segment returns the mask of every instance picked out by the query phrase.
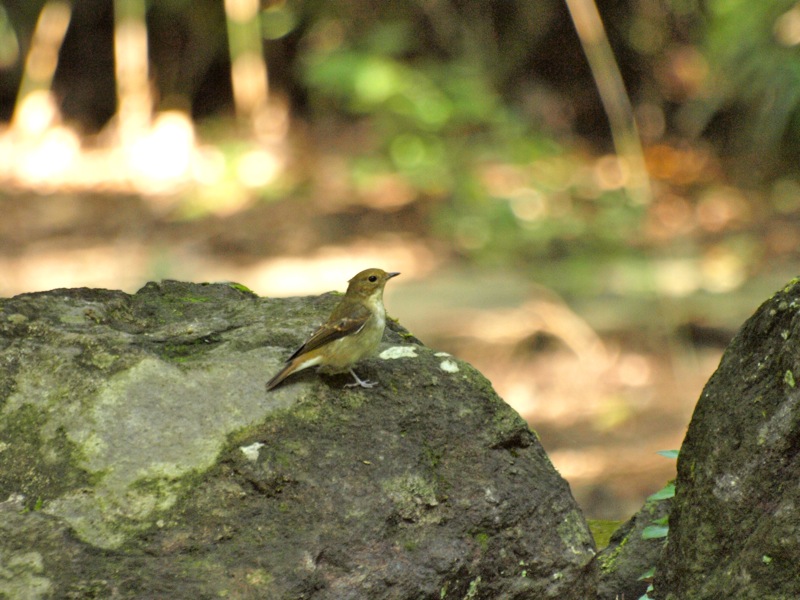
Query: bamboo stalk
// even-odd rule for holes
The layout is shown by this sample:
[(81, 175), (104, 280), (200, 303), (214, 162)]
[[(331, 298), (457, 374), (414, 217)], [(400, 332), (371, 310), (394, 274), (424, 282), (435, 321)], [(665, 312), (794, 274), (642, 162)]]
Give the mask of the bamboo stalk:
[[(39, 110), (47, 107), (46, 112), (56, 111), (51, 95), (52, 83), (58, 61), (58, 55), (71, 18), (71, 8), (69, 4), (60, 0), (53, 0), (46, 3), (41, 11), (34, 30), (30, 49), (27, 55), (11, 121), (15, 127), (29, 129), (30, 123), (25, 123), (31, 118), (48, 120), (44, 127), (51, 125), (54, 114), (48, 118)], [(31, 115), (29, 109), (35, 104), (40, 115)]]
[(234, 101), (237, 116), (241, 119), (252, 123), (253, 119), (267, 106), (268, 89), (267, 66), (263, 56), (261, 31), (258, 18), (259, 4), (258, 0), (225, 0), (228, 37), (232, 68), (231, 72)]
[(114, 34), (115, 69), (117, 88), (120, 135), (123, 144), (129, 144), (149, 128), (152, 112), (152, 96), (149, 84), (148, 53), (147, 33), (145, 21), (145, 0), (114, 0), (115, 29)]
[(630, 173), (625, 187), (632, 201), (637, 204), (649, 204), (652, 198), (652, 193), (640, 139), (629, 98), (620, 72), (606, 34), (601, 18), (594, 0), (565, 0), (585, 53), (603, 105), (609, 120), (612, 138), (617, 155), (627, 163)]

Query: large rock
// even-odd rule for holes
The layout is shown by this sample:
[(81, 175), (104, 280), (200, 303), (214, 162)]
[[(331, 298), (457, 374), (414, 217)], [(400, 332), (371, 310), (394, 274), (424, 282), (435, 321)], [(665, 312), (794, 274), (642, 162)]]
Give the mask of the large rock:
[(750, 600), (783, 600), (800, 596), (800, 397), (800, 283), (796, 280), (765, 303), (749, 319), (727, 349), (718, 368), (700, 397), (678, 460), (677, 490), (669, 521), (668, 545), (656, 572), (656, 598), (668, 600), (702, 599)]
[(467, 364), (424, 347), (393, 323), (380, 359), (369, 361), (358, 370), (381, 385), (371, 390), (341, 389), (350, 376), (322, 377), (309, 370), (296, 375), (270, 394), (264, 385), (283, 359), (326, 315), (338, 298), (262, 299), (235, 285), (200, 285), (168, 282), (148, 285), (134, 295), (102, 290), (60, 290), (0, 300), (0, 498), (8, 499), (0, 505), (0, 598), (284, 598), (331, 599), (550, 598), (583, 600), (594, 595), (593, 541), (569, 490), (522, 419), (495, 394), (488, 381)]

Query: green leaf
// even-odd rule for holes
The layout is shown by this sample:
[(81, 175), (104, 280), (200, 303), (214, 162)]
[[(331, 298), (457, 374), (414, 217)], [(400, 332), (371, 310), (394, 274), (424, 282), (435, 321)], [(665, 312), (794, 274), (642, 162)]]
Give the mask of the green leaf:
[(675, 483), (668, 483), (665, 487), (648, 497), (647, 501), (663, 500), (671, 498), (675, 496)]
[(642, 539), (658, 539), (667, 537), (669, 531), (669, 527), (656, 525), (652, 525), (645, 527), (642, 533)]
[(675, 449), (671, 450), (661, 450), (656, 453), (667, 458), (676, 459), (677, 459), (679, 454), (679, 450)]
[(640, 575), (637, 579), (637, 580), (641, 581), (653, 578), (655, 573), (655, 567), (650, 567), (649, 569)]

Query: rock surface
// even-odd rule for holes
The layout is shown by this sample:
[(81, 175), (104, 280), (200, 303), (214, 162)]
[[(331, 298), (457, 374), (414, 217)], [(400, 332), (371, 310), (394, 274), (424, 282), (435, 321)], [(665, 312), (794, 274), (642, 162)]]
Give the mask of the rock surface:
[(724, 354), (718, 369), (703, 390), (678, 459), (677, 491), (670, 516), (667, 548), (656, 571), (655, 590), (658, 600), (698, 600), (724, 598), (728, 600), (780, 600), (800, 597), (800, 388), (800, 283), (796, 279), (762, 305), (742, 328)]
[(164, 282), (148, 285), (134, 295), (104, 290), (55, 290), (0, 301), (0, 499), (0, 563), (0, 596), (11, 598), (157, 598), (458, 599), (592, 598), (595, 588), (593, 545), (586, 523), (565, 484), (522, 419), (495, 394), (488, 381), (467, 364), (426, 348), (394, 323), (386, 334), (382, 356), (359, 366), (359, 374), (381, 382), (374, 390), (341, 389), (350, 376), (322, 377), (307, 369), (268, 394), (263, 386), (282, 360), (325, 317), (337, 299), (335, 295), (296, 299), (261, 299), (237, 285)]
[(664, 500), (648, 500), (642, 508), (630, 519), (619, 527), (612, 535), (608, 546), (598, 552), (595, 559), (599, 567), (598, 600), (637, 600), (643, 596), (647, 590), (649, 583), (642, 579), (643, 575), (655, 567), (661, 555), (665, 542), (664, 538), (644, 539), (643, 534), (645, 529), (669, 514), (671, 499)]

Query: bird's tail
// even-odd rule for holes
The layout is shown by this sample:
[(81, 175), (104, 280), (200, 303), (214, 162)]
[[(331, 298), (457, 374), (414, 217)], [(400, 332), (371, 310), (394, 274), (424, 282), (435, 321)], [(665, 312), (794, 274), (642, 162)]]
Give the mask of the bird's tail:
[(286, 363), (281, 370), (272, 377), (266, 384), (266, 390), (268, 391), (278, 386), (282, 381), (295, 372), (319, 364), (321, 360), (320, 356), (309, 357), (307, 353), (294, 358)]
[(266, 385), (266, 390), (269, 391), (277, 386), (287, 377), (294, 371), (294, 366), (292, 361), (286, 363), (283, 368), (268, 381)]

